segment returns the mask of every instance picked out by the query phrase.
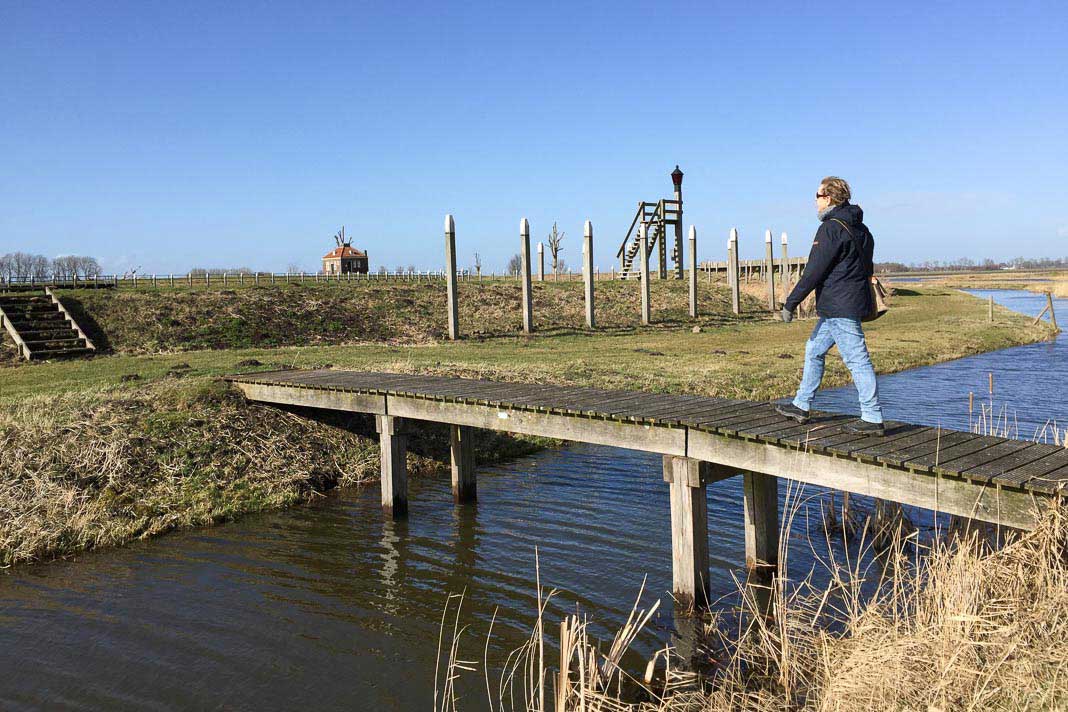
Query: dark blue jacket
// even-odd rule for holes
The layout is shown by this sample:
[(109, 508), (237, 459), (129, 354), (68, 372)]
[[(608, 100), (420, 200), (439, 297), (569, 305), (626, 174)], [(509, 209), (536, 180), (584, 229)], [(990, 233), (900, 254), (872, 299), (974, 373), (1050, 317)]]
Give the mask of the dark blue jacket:
[[(818, 228), (803, 275), (786, 300), (785, 307), (793, 312), (812, 290), (816, 290), (816, 310), (819, 316), (827, 318), (843, 317), (860, 319), (868, 315), (873, 309), (870, 285), (873, 269), (874, 238), (863, 222), (863, 212), (859, 206), (844, 203), (831, 209)], [(849, 230), (837, 221), (845, 223)]]

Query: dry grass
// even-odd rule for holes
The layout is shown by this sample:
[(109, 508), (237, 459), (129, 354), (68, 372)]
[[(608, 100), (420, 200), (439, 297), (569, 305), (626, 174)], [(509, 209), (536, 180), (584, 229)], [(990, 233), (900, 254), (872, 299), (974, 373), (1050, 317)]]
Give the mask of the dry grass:
[(786, 573), (772, 584), (772, 616), (759, 615), (751, 590), (740, 587), (741, 610), (715, 616), (707, 631), (718, 656), (704, 675), (680, 670), (670, 650), (657, 652), (644, 670), (624, 671), (618, 662), (648, 615), (637, 608), (609, 646), (588, 638), (583, 620), (572, 615), (561, 626), (559, 665), (545, 664), (545, 624), (540, 617), (530, 641), (507, 661), (496, 686), (485, 676), (492, 709), (617, 711), (748, 710), (1054, 710), (1068, 706), (1068, 509), (1050, 509), (1038, 528), (995, 550), (977, 533), (939, 537), (921, 554), (914, 534), (900, 535), (867, 564), (859, 554), (844, 561), (824, 560), (830, 583), (814, 587), (811, 575), (799, 585), (787, 585)]
[[(247, 402), (223, 383), (202, 379), (191, 382), (173, 379), (137, 389), (105, 390), (29, 398), (0, 407), (0, 566), (30, 562), (150, 537), (176, 528), (216, 524), (252, 512), (271, 510), (313, 499), (336, 487), (353, 485), (378, 478), (378, 444), (369, 418), (347, 414), (323, 415), (321, 420)], [(409, 471), (416, 475), (442, 471), (448, 447), (447, 432), (429, 427), (416, 433), (409, 456)], [(484, 462), (530, 452), (536, 443), (484, 432), (476, 443), (476, 459)]]

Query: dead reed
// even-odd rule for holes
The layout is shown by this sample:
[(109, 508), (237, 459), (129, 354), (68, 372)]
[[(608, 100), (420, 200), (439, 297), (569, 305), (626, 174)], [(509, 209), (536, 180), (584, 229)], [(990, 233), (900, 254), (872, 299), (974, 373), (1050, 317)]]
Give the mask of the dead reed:
[[(1068, 507), (1046, 511), (1039, 527), (995, 549), (976, 532), (939, 536), (922, 545), (914, 532), (904, 532), (872, 558), (855, 551), (841, 560), (819, 557), (828, 583), (816, 586), (812, 573), (798, 583), (788, 584), (786, 550), (780, 552), (783, 572), (772, 584), (770, 615), (762, 615), (745, 586), (739, 588), (739, 608), (714, 615), (705, 630), (719, 661), (708, 659), (711, 674), (683, 671), (669, 648), (654, 654), (644, 672), (627, 673), (618, 665), (623, 651), (651, 615), (636, 604), (628, 620), (608, 646), (591, 639), (579, 614), (561, 622), (558, 664), (545, 664), (543, 605), (531, 639), (501, 666), (500, 685), (491, 685), (490, 660), (483, 661), (486, 681), (491, 710), (622, 712), (702, 710), (1065, 710), (1068, 700)], [(784, 520), (784, 543), (804, 493), (799, 487), (789, 495), (792, 505)], [(503, 694), (519, 678), (522, 695)], [(475, 664), (448, 665), (447, 670), (474, 670)], [(861, 533), (860, 551), (873, 544)], [(456, 705), (442, 704), (436, 709), (455, 710)]]

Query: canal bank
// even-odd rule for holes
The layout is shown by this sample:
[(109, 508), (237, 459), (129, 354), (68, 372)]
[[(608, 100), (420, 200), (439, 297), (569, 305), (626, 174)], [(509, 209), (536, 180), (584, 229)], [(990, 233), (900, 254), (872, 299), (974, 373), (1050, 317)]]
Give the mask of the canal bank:
[[(67, 700), (72, 708), (215, 707), (288, 708), (314, 701), (321, 709), (414, 709), (430, 705), (439, 624), (447, 595), (465, 592), (462, 620), (470, 625), (465, 650), (475, 657), (496, 614), (489, 659), (498, 662), (527, 636), (536, 608), (534, 570), (537, 547), (542, 583), (562, 590), (545, 614), (552, 626), (577, 606), (590, 616), (595, 634), (607, 637), (620, 626), (645, 576), (652, 598), (663, 598), (671, 583), (669, 544), (663, 534), (667, 525), (667, 500), (658, 457), (588, 446), (548, 450), (479, 471), (479, 504), (462, 510), (451, 507), (447, 479), (423, 478), (412, 481), (412, 517), (400, 523), (381, 518), (376, 489), (349, 489), (312, 507), (255, 516), (219, 528), (187, 532), (42, 567), (22, 568), (0, 581), (5, 613), (0, 623), (1, 665), (16, 672), (0, 688), (0, 700), (32, 707), (35, 699)], [(912, 420), (930, 404), (940, 404), (935, 425), (967, 426), (967, 390), (985, 382), (991, 358), (1001, 362), (997, 383), (1028, 382), (1028, 374), (1056, 372), (1064, 363), (1062, 338), (933, 367), (880, 378), (890, 417)], [(713, 596), (731, 596), (742, 560), (740, 493), (731, 479), (709, 488)], [(806, 498), (789, 544), (791, 567), (800, 572), (815, 562), (820, 501)], [(998, 390), (1024, 423), (1054, 418), (1067, 401), (1061, 377), (1044, 387), (1045, 398), (1026, 404)], [(675, 622), (667, 605), (635, 643), (643, 656), (670, 641)], [(849, 388), (819, 394), (821, 407), (849, 406), (854, 392)], [(464, 697), (478, 710), (484, 683), (477, 675), (461, 684)]]

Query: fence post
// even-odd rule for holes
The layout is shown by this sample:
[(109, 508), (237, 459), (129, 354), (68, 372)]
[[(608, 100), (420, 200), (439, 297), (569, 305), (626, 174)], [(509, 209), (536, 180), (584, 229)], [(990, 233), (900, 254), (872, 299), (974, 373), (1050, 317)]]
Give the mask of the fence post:
[(768, 310), (774, 312), (776, 308), (775, 299), (775, 280), (774, 255), (772, 241), (772, 233), (770, 229), (766, 229), (765, 238), (766, 247), (765, 254), (765, 269), (767, 282), (768, 298)]
[(454, 220), (452, 214), (447, 214), (445, 220), (445, 242), (447, 271), (447, 287), (448, 319), (449, 339), (454, 340), (459, 338), (458, 322), (457, 289), (455, 273), (456, 267), (455, 238), (455, 231)]
[(523, 325), (523, 331), (528, 334), (533, 333), (531, 283), (530, 247), (530, 231), (528, 219), (523, 217), (520, 225), (521, 249), (521, 266)]
[(698, 314), (697, 309), (697, 268), (696, 245), (697, 234), (695, 226), (691, 225), (689, 231), (689, 260), (690, 264), (689, 277), (689, 314), (691, 318), (696, 318)]
[(1049, 311), (1051, 323), (1052, 327), (1054, 331), (1059, 331), (1057, 323), (1054, 309), (1054, 305), (1051, 292), (1046, 292), (1047, 300), (1047, 307)]
[(992, 323), (994, 320), (994, 302), (992, 294), (988, 299), (988, 321)]
[(740, 275), (738, 253), (738, 232), (736, 228), (732, 228), (730, 234), (728, 255), (729, 255), (728, 273), (731, 275), (728, 279), (731, 283), (731, 294), (732, 310), (734, 314), (740, 314)]
[(544, 242), (539, 242), (537, 246), (537, 250), (539, 262), (538, 277), (539, 282), (545, 282), (544, 259)]
[(649, 325), (651, 320), (650, 309), (650, 285), (648, 240), (646, 226), (642, 224), (639, 231), (639, 241), (640, 247), (639, 252), (641, 272), (641, 323), (644, 325)]
[(584, 226), (584, 239), (583, 248), (584, 252), (585, 294), (585, 304), (586, 326), (591, 329), (595, 328), (595, 322), (593, 252), (593, 231), (591, 221), (586, 220)]

